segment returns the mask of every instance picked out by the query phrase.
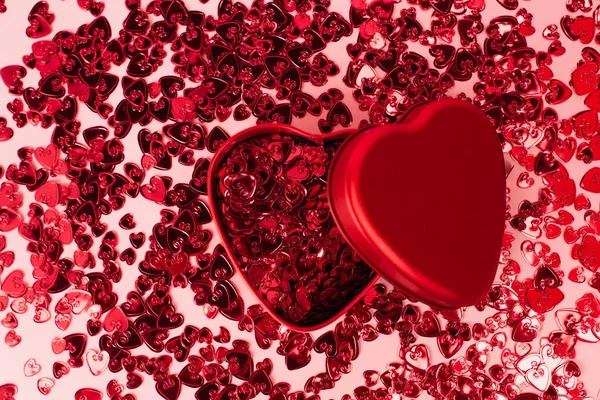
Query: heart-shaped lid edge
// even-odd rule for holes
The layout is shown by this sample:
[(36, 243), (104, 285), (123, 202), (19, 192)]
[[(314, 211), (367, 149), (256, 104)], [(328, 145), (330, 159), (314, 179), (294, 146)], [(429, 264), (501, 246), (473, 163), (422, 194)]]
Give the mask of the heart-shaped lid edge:
[[(457, 308), (472, 305), (486, 297), (496, 275), (504, 233), (506, 192), (505, 165), (500, 140), (488, 117), (478, 108), (464, 101), (453, 99), (442, 99), (435, 101), (422, 103), (408, 110), (398, 124), (367, 128), (356, 132), (344, 141), (333, 159), (328, 176), (328, 193), (331, 212), (345, 239), (368, 265), (410, 297), (441, 309)], [(427, 277), (412, 273), (415, 269), (387, 248), (385, 241), (375, 232), (364, 209), (359, 204), (356, 193), (351, 187), (358, 179), (358, 175), (364, 172), (362, 161), (372, 147), (361, 139), (366, 134), (372, 137), (389, 134), (395, 129), (408, 130), (416, 130), (426, 121), (432, 118), (436, 118), (436, 114), (449, 107), (457, 107), (473, 116), (469, 121), (476, 120), (487, 132), (483, 133), (486, 151), (490, 151), (490, 143), (496, 142), (497, 152), (492, 155), (494, 167), (489, 173), (490, 179), (495, 182), (493, 200), (495, 212), (488, 227), (490, 248), (486, 253), (486, 263), (484, 267), (485, 283), (477, 286), (469, 285), (469, 279), (464, 280), (464, 290), (445, 291), (438, 283), (432, 284), (424, 283)], [(464, 260), (473, 256), (467, 252), (472, 250), (465, 247)], [(472, 125), (466, 124), (464, 129), (469, 129)], [(482, 121), (487, 121), (488, 125), (484, 126)], [(452, 273), (452, 270), (439, 273)], [(371, 144), (377, 140), (370, 140)], [(407, 278), (412, 275), (413, 279)]]

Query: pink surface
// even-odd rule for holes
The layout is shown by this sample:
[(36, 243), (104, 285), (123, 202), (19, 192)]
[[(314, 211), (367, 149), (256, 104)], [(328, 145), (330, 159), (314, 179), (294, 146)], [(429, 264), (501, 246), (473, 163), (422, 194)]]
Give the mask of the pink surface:
[[(106, 371), (94, 378), (87, 367), (72, 370), (68, 375), (57, 381), (49, 396), (43, 396), (36, 387), (37, 378), (52, 376), (51, 368), (55, 361), (66, 361), (66, 354), (55, 356), (50, 347), (51, 338), (75, 332), (85, 332), (86, 315), (75, 316), (71, 327), (65, 332), (60, 332), (52, 322), (40, 325), (33, 322), (33, 308), (19, 318), (18, 334), (22, 337), (22, 343), (11, 349), (0, 342), (0, 383), (15, 383), (19, 388), (18, 399), (72, 399), (76, 390), (83, 387), (91, 387), (104, 391), (109, 380), (118, 379), (120, 383), (125, 384), (125, 371), (115, 374)], [(397, 361), (398, 335), (381, 336), (375, 342), (361, 342), (361, 355), (353, 364), (352, 372), (343, 376), (334, 389), (321, 394), (322, 398), (338, 399), (364, 382), (362, 372), (367, 369), (383, 371), (388, 363)], [(22, 56), (30, 53), (33, 40), (26, 38), (27, 14), (36, 1), (30, 0), (8, 1), (8, 13), (0, 15), (0, 65), (20, 64)], [(276, 354), (275, 344), (270, 350), (262, 350), (253, 345), (251, 349), (255, 362), (269, 356), (275, 364), (274, 381), (287, 381), (293, 385), (292, 390), (301, 390), (308, 377), (324, 371), (325, 355), (313, 353), (309, 367), (291, 372), (286, 369), (282, 357)], [(253, 343), (253, 334), (239, 332), (236, 323), (219, 316), (209, 321), (193, 302), (191, 291), (177, 288), (170, 291), (174, 302), (185, 316), (186, 322), (199, 326), (208, 326), (216, 333), (221, 325), (227, 327), (234, 338), (241, 338)], [(542, 30), (550, 23), (559, 24), (561, 15), (566, 14), (563, 1), (533, 0), (522, 2), (521, 6), (534, 15), (533, 23), (537, 33), (528, 40), (533, 48), (547, 48), (549, 42), (541, 37)], [(1, 164), (5, 166), (18, 161), (16, 150), (23, 146), (47, 146), (51, 131), (29, 125), (23, 129), (17, 129), (11, 120), (8, 125), (15, 129), (15, 136), (11, 141), (0, 143)], [(103, 218), (105, 222), (119, 231), (117, 224), (120, 217), (129, 212), (136, 214), (137, 230), (150, 232), (163, 207), (140, 198), (129, 200), (123, 209)], [(589, 397), (597, 398), (600, 381), (596, 378), (600, 356), (600, 345), (580, 342), (577, 346), (577, 361), (583, 370), (580, 379), (584, 383)], [(91, 20), (91, 16), (77, 7), (75, 0), (52, 1), (50, 5), (57, 18), (52, 30), (71, 29)], [(567, 54), (554, 59), (552, 69), (556, 78), (567, 82), (584, 45), (561, 38)], [(514, 210), (522, 199), (537, 200), (536, 189), (541, 183), (537, 176), (535, 186), (526, 190), (518, 190), (516, 180), (523, 169), (516, 165), (506, 180), (511, 190), (511, 206)], [(7, 234), (8, 248), (16, 252), (16, 260), (12, 269), (20, 268), (29, 272), (29, 256), (25, 250), (26, 242), (16, 231)], [(355, 41), (359, 29), (355, 29), (351, 37), (329, 45), (325, 51), (344, 71), (349, 58), (346, 53), (346, 44)], [(586, 292), (595, 290), (584, 284), (575, 284), (566, 279), (562, 289), (566, 296), (560, 308), (573, 308), (574, 301)], [(564, 272), (578, 265), (570, 256), (570, 246), (565, 245), (562, 236), (554, 240), (543, 239), (561, 256)], [(109, 0), (104, 14), (111, 22), (113, 29), (118, 29), (126, 15), (122, 1)], [(573, 96), (567, 102), (554, 107), (564, 119), (585, 109), (582, 96)], [(132, 287), (138, 272), (135, 266), (123, 266), (123, 280), (114, 286), (119, 296), (124, 296)], [(136, 143), (136, 135), (131, 134), (124, 139), (127, 160), (139, 161), (142, 155)], [(146, 376), (143, 385), (135, 391), (137, 398), (158, 399), (153, 380)], [(516, 232), (516, 240), (512, 248), (512, 257), (519, 259), (523, 277), (534, 272), (519, 256), (520, 242), (529, 238)], [(487, 0), (486, 10), (482, 13), (484, 24), (497, 15), (509, 13), (492, 0)], [(105, 125), (104, 121), (81, 106), (78, 116), (84, 126)], [(23, 366), (32, 357), (43, 368), (37, 376), (28, 378), (23, 376)], [(254, 124), (252, 118), (242, 123), (229, 120), (220, 125), (231, 134)], [(307, 117), (293, 122), (297, 127), (306, 131), (317, 131), (317, 118)], [(569, 163), (568, 168), (572, 178), (578, 183), (588, 167), (582, 163)], [(174, 178), (175, 183), (188, 180), (190, 171), (175, 163), (170, 175)], [(248, 306), (257, 300), (236, 276), (233, 280)], [(213, 0), (202, 6), (198, 1), (186, 0), (190, 7), (214, 14), (218, 3)], [(351, 91), (341, 81), (343, 73), (330, 80), (326, 87), (336, 87), (343, 91), (346, 99), (351, 98)], [(491, 309), (481, 313), (469, 308), (464, 319), (470, 322), (481, 321), (492, 313)], [(541, 337), (558, 328), (551, 311), (542, 326)], [(419, 338), (417, 343), (425, 343), (432, 351), (432, 363), (444, 361), (435, 351), (435, 340)], [(331, 9), (348, 16), (348, 2), (333, 0)], [(367, 115), (354, 103), (348, 102), (354, 114), (355, 125)], [(472, 82), (457, 83), (453, 93), (471, 93)], [(414, 43), (409, 43), (409, 48), (429, 57), (427, 49)], [(26, 87), (37, 83), (37, 73), (31, 73), (24, 79)], [(0, 104), (5, 104), (13, 99), (5, 90), (0, 90)], [(181, 399), (193, 398), (193, 389), (182, 387)], [(592, 209), (598, 209), (600, 196), (587, 193), (592, 203)], [(173, 72), (167, 62), (153, 77)], [(89, 340), (87, 349), (99, 349), (97, 336)], [(584, 225), (582, 212), (572, 213), (576, 216), (575, 227)], [(427, 22), (431, 12), (418, 11), (418, 19)], [(33, 194), (22, 190), (26, 205), (33, 200)], [(120, 95), (117, 90), (108, 101), (116, 105)], [(313, 333), (314, 339), (329, 328), (324, 328)], [(75, 245), (65, 248), (65, 255), (73, 252)], [(408, 4), (402, 2), (396, 8), (397, 13)], [(9, 330), (0, 326), (0, 338)], [(143, 347), (133, 351), (134, 355), (146, 351)], [(147, 244), (138, 251), (138, 258), (147, 248)], [(111, 70), (124, 73), (125, 66)], [(1, 115), (10, 116), (3, 105)], [(161, 128), (155, 121), (149, 128)], [(534, 351), (540, 347), (538, 343), (533, 342)], [(216, 237), (210, 246), (219, 243)], [(175, 361), (173, 370), (179, 371)], [(6, 269), (2, 277), (11, 271)]]

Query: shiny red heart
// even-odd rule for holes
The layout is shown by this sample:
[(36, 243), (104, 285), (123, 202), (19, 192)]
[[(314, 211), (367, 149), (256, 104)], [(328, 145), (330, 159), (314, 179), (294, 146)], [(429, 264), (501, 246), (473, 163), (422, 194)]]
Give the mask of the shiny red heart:
[(103, 396), (102, 392), (99, 391), (95, 389), (87, 388), (86, 388), (78, 390), (75, 394), (75, 400), (101, 400)]
[(600, 167), (593, 167), (586, 172), (582, 178), (580, 185), (583, 189), (593, 193), (600, 193)]
[(17, 298), (23, 296), (27, 290), (27, 286), (23, 282), (24, 274), (21, 270), (16, 270), (11, 272), (8, 276), (6, 276), (2, 282), (1, 289), (9, 296), (13, 298)]
[(4, 67), (0, 70), (0, 77), (6, 86), (10, 88), (14, 88), (20, 84), (20, 79), (26, 76), (27, 72), (25, 68), (21, 66), (15, 65), (12, 65)]
[(589, 94), (588, 95), (584, 101), (584, 104), (591, 109), (597, 111), (595, 112), (600, 111), (600, 89), (594, 91)]
[(16, 209), (20, 207), (23, 201), (23, 196), (18, 191), (18, 186), (10, 182), (3, 182), (0, 186), (0, 207), (7, 207)]
[(512, 339), (517, 342), (523, 343), (524, 342), (530, 342), (534, 340), (537, 336), (539, 332), (537, 325), (529, 318), (523, 318), (517, 325), (513, 330), (512, 335)]
[(596, 131), (598, 123), (598, 111), (600, 111), (600, 90), (592, 93), (586, 98), (586, 102), (590, 99), (591, 103), (586, 105), (591, 108), (595, 108), (596, 109), (583, 111), (574, 116), (573, 121), (573, 128), (578, 138), (584, 138), (589, 140)]
[(3, 400), (14, 400), (14, 396), (18, 391), (17, 386), (14, 384), (8, 383), (0, 386), (0, 399)]
[(52, 169), (58, 160), (58, 148), (55, 144), (51, 144), (46, 147), (39, 147), (35, 149), (34, 154), (38, 162), (47, 168)]
[[(420, 105), (407, 112), (399, 124), (364, 129), (348, 137), (349, 131), (324, 136), (308, 134), (283, 125), (264, 125), (251, 128), (233, 137), (220, 148), (209, 170), (209, 192), (210, 206), (230, 259), (263, 304), (279, 321), (297, 330), (309, 330), (325, 325), (338, 316), (364, 294), (371, 281), (358, 283), (355, 296), (346, 302), (335, 315), (328, 315), (316, 323), (297, 323), (274, 311), (272, 294), (254, 285), (251, 272), (242, 268), (241, 254), (249, 251), (227, 233), (232, 229), (243, 230), (243, 225), (232, 225), (232, 217), (224, 214), (224, 165), (234, 169), (238, 159), (232, 155), (235, 148), (258, 137), (274, 134), (281, 135), (280, 151), (287, 157), (285, 140), (300, 139), (314, 146), (312, 157), (317, 157), (320, 150), (344, 139), (331, 165), (325, 163), (319, 173), (328, 172), (328, 199), (336, 224), (351, 247), (370, 265), (405, 293), (417, 299), (442, 308), (454, 308), (473, 304), (486, 296), (497, 269), (504, 229), (505, 207), (505, 169), (499, 138), (487, 117), (474, 106), (459, 100), (446, 99)], [(281, 167), (287, 179), (301, 181), (309, 176), (304, 160), (295, 158)], [(288, 191), (283, 193), (286, 202), (293, 205), (302, 200), (302, 192), (291, 183)], [(439, 340), (446, 354), (452, 355), (462, 344), (445, 337)], [(228, 190), (236, 191), (236, 196), (243, 196), (249, 182), (241, 176)], [(454, 230), (451, 234), (441, 231), (442, 222)], [(264, 246), (261, 251), (272, 251), (264, 240), (257, 246)], [(272, 249), (279, 247), (278, 238), (272, 238)], [(245, 221), (270, 226), (268, 218), (259, 222)]]
[(128, 325), (128, 321), (123, 311), (120, 307), (116, 307), (108, 312), (104, 320), (104, 327), (107, 332), (111, 332), (115, 331), (124, 332), (127, 330)]
[(533, 289), (529, 289), (526, 294), (527, 300), (533, 311), (540, 313), (544, 313), (553, 309), (557, 305), (564, 299), (564, 295), (560, 289), (556, 288), (548, 288), (542, 291)]
[(179, 396), (181, 389), (181, 382), (178, 376), (174, 375), (170, 375), (161, 381), (158, 381), (155, 386), (157, 391), (164, 399), (169, 400), (176, 400)]
[(142, 195), (147, 199), (161, 204), (164, 200), (166, 195), (166, 188), (163, 180), (156, 176), (155, 176), (150, 179), (149, 184), (142, 186), (141, 191)]
[[(405, 293), (429, 304), (450, 308), (471, 305), (485, 297), (495, 276), (503, 237), (505, 212), (505, 170), (499, 139), (488, 118), (475, 107), (459, 100), (445, 99), (418, 106), (398, 125), (389, 125), (360, 131), (344, 142), (335, 158), (328, 180), (330, 200), (333, 214), (344, 235), (364, 260)], [(441, 231), (442, 227), (449, 227), (451, 234)]]
[(577, 68), (572, 74), (572, 83), (574, 90), (577, 95), (585, 95), (597, 89), (599, 80), (597, 75), (599, 67), (595, 62), (586, 62)]
[(54, 207), (59, 204), (60, 189), (59, 185), (55, 181), (50, 181), (41, 186), (35, 193), (34, 197), (36, 201), (45, 204), (49, 207)]
[(568, 16), (563, 16), (560, 22), (565, 34), (569, 39), (574, 41), (578, 40), (584, 44), (589, 44), (593, 40), (595, 31), (595, 24), (593, 18), (583, 16), (579, 16), (575, 18)]
[[(6, 124), (2, 124), (0, 123), (0, 142), (6, 141), (11, 139), (13, 137), (14, 133), (14, 132), (11, 128), (6, 126)], [(0, 116), (0, 121), (1, 123), (2, 118)]]
[(575, 304), (578, 310), (582, 312), (590, 315), (594, 318), (600, 317), (600, 303), (597, 297), (592, 292), (588, 292), (576, 301)]
[(33, 14), (28, 17), (30, 24), (26, 29), (26, 35), (30, 38), (37, 39), (45, 36), (51, 33), (52, 31), (51, 23), (42, 16), (38, 14)]
[(595, 29), (595, 23), (593, 19), (589, 17), (577, 16), (570, 27), (571, 34), (578, 38), (581, 43), (586, 44), (591, 43), (594, 37)]
[(553, 105), (560, 104), (568, 100), (572, 96), (572, 92), (570, 88), (566, 84), (559, 80), (555, 79), (551, 79), (548, 85), (548, 92), (545, 97), (546, 102)]
[(566, 163), (570, 161), (573, 156), (574, 156), (576, 151), (577, 143), (575, 139), (571, 137), (568, 137), (564, 139), (557, 138), (556, 142), (556, 146), (554, 150), (555, 154), (563, 161)]
[(20, 216), (13, 210), (9, 208), (0, 208), (0, 232), (7, 232), (11, 231), (21, 225), (22, 220)]
[(438, 348), (443, 356), (446, 358), (450, 358), (458, 352), (462, 346), (464, 342), (463, 338), (460, 336), (453, 337), (449, 332), (445, 332), (437, 337)]

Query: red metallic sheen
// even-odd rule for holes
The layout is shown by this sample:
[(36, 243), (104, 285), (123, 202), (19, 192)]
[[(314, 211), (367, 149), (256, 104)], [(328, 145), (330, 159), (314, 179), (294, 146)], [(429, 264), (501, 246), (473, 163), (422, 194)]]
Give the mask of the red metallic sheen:
[[(209, 203), (219, 234), (225, 237), (217, 191), (219, 168), (236, 146), (255, 137), (275, 133), (301, 138), (319, 145), (344, 138), (331, 164), (328, 177), (328, 193), (331, 212), (344, 237), (365, 262), (408, 296), (439, 308), (454, 308), (472, 305), (485, 297), (496, 274), (504, 229), (506, 184), (504, 161), (498, 136), (486, 115), (472, 105), (460, 100), (445, 99), (418, 105), (409, 110), (398, 124), (367, 128), (359, 131), (346, 130), (327, 135), (307, 133), (288, 125), (264, 124), (247, 129), (230, 138), (217, 152), (209, 168)], [(298, 325), (277, 315), (253, 285), (248, 285), (265, 308), (281, 323), (297, 331), (311, 331), (327, 325), (345, 313), (377, 281), (375, 276), (359, 294), (333, 317), (315, 326)], [(243, 277), (238, 258), (225, 239), (224, 244), (231, 262)]]
[[(222, 213), (218, 192), (219, 179), (218, 175), (223, 163), (235, 148), (242, 143), (258, 136), (277, 133), (287, 136), (300, 138), (312, 143), (322, 145), (343, 139), (355, 132), (355, 130), (343, 130), (330, 134), (325, 135), (318, 133), (308, 133), (288, 125), (278, 124), (261, 124), (244, 130), (228, 139), (217, 151), (210, 165), (208, 173), (208, 185), (209, 207), (214, 218), (216, 230), (223, 239), (223, 244), (229, 259), (235, 268), (237, 273), (246, 279), (246, 275), (241, 267), (239, 257), (231, 247), (231, 242), (226, 239), (227, 233), (221, 218)], [(316, 325), (308, 326), (297, 324), (278, 315), (270, 304), (266, 301), (261, 293), (251, 284), (247, 282), (249, 287), (264, 308), (268, 310), (272, 317), (284, 325), (298, 332), (310, 332), (328, 325), (348, 311), (357, 301), (363, 297), (377, 280), (379, 276), (375, 275), (370, 282), (366, 283), (364, 287), (353, 300), (348, 303), (331, 318)]]
[(504, 231), (506, 182), (504, 164), (499, 137), (485, 114), (471, 104), (458, 100), (444, 99), (425, 104), (410, 111), (401, 124), (369, 128), (356, 132), (341, 145), (332, 163), (328, 180), (329, 200), (332, 213), (345, 238), (365, 262), (406, 294), (431, 305), (443, 308), (453, 308), (472, 305), (485, 297), (496, 274)]

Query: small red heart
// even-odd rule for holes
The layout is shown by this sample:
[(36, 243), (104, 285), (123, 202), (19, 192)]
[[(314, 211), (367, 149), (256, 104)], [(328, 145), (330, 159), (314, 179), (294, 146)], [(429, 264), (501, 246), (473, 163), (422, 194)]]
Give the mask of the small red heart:
[(105, 5), (105, 3), (104, 2), (96, 1), (92, 1), (90, 9), (91, 14), (96, 17), (100, 15), (104, 11)]
[(576, 256), (577, 258), (585, 268), (595, 273), (600, 267), (600, 243), (592, 242), (594, 243), (586, 243), (584, 238), (584, 244), (580, 246), (575, 246), (577, 247)]
[(56, 175), (65, 175), (68, 171), (68, 167), (67, 163), (63, 160), (62, 159), (58, 159), (56, 163), (52, 169), (52, 173)]
[(71, 243), (73, 240), (73, 231), (71, 223), (67, 219), (63, 218), (57, 222), (57, 227), (60, 233), (58, 239), (61, 243), (66, 245)]
[(585, 282), (584, 269), (581, 267), (575, 267), (569, 272), (568, 277), (570, 281), (577, 283), (581, 283)]
[(599, 67), (595, 62), (586, 62), (577, 68), (572, 74), (572, 78), (571, 83), (573, 86), (574, 90), (577, 95), (585, 95), (589, 93), (598, 88), (598, 84), (599, 80), (597, 75)]
[(179, 396), (181, 389), (181, 381), (177, 375), (169, 375), (164, 380), (156, 382), (156, 389), (161, 396), (162, 397), (167, 400), (176, 400)]
[(227, 120), (231, 114), (232, 112), (231, 108), (225, 107), (221, 106), (223, 105), (218, 105), (215, 110), (215, 115), (218, 120), (218, 121), (223, 122)]
[(559, 225), (553, 224), (547, 224), (545, 225), (546, 237), (549, 239), (554, 239), (560, 236), (561, 232), (562, 234), (562, 230)]
[(1, 142), (9, 140), (13, 137), (14, 133), (14, 132), (11, 127), (1, 126), (0, 124), (0, 142)]
[(580, 185), (583, 189), (593, 193), (600, 193), (600, 167), (593, 167), (587, 171), (584, 175), (581, 180)]
[(188, 98), (182, 97), (178, 97), (171, 100), (171, 112), (174, 119), (178, 122), (192, 121), (196, 116), (195, 112), (196, 106), (194, 102)]
[(63, 331), (65, 331), (70, 325), (72, 321), (72, 317), (71, 314), (56, 314), (55, 317), (55, 323), (57, 327), (58, 328)]
[(173, 276), (179, 275), (183, 275), (188, 268), (190, 263), (188, 257), (186, 253), (178, 253), (176, 254), (170, 254), (166, 257), (164, 261), (166, 268), (170, 271)]
[(157, 165), (157, 163), (156, 159), (152, 156), (148, 154), (144, 154), (142, 157), (141, 164), (143, 168), (147, 171), (153, 168)]
[(64, 362), (58, 361), (53, 364), (52, 370), (53, 374), (56, 379), (59, 379), (66, 375), (70, 372), (70, 367), (66, 364)]
[(464, 342), (463, 338), (461, 336), (453, 337), (449, 332), (445, 332), (437, 337), (438, 348), (443, 356), (446, 358), (450, 358), (458, 352), (462, 346)]
[(559, 80), (555, 79), (551, 79), (548, 85), (549, 92), (546, 94), (545, 99), (548, 103), (553, 105), (560, 104), (568, 100), (572, 96), (572, 92), (570, 88), (566, 84)]
[(595, 29), (595, 23), (593, 18), (589, 17), (578, 16), (573, 22), (569, 28), (573, 36), (577, 37), (580, 42), (584, 44), (588, 44), (591, 43), (594, 37)]
[(27, 290), (27, 286), (23, 282), (24, 274), (21, 270), (16, 270), (11, 272), (8, 276), (6, 276), (2, 282), (1, 289), (9, 296), (13, 298), (17, 298), (23, 296)]
[(36, 192), (34, 196), (35, 200), (50, 207), (55, 207), (59, 202), (60, 189), (58, 184), (54, 181), (50, 181), (41, 186)]
[(8, 306), (8, 304), (9, 300), (7, 295), (5, 294), (0, 294), (0, 311), (5, 311)]
[(31, 255), (30, 260), (31, 263), (34, 268), (39, 268), (43, 266), (45, 264), (46, 260), (46, 255), (42, 253), (42, 254), (35, 253)]
[(18, 390), (17, 386), (14, 384), (7, 383), (9, 384), (4, 384), (0, 386), (0, 399), (5, 400), (14, 400), (14, 396), (17, 394)]
[(572, 226), (568, 226), (565, 230), (563, 236), (567, 244), (572, 244), (576, 242), (580, 239), (581, 235), (579, 231), (574, 229)]
[(575, 18), (567, 15), (562, 17), (560, 24), (565, 34), (570, 40), (575, 41), (579, 40), (585, 44), (589, 44), (593, 40), (595, 29), (595, 24), (592, 18), (581, 15)]
[(575, 302), (577, 309), (583, 313), (591, 315), (594, 319), (600, 317), (600, 303), (597, 297), (592, 292), (588, 292), (580, 298)]
[(593, 110), (598, 111), (600, 111), (600, 89), (597, 89), (589, 94), (584, 101), (584, 104)]
[(19, 234), (24, 238), (31, 241), (36, 241), (40, 239), (42, 231), (42, 226), (40, 218), (31, 218), (30, 223), (23, 223), (19, 225), (18, 230)]
[[(554, 352), (557, 356), (562, 358), (568, 356), (574, 358), (574, 354), (569, 354), (573, 350), (577, 337), (569, 333), (558, 331), (553, 331), (548, 338), (553, 345)], [(572, 395), (577, 396), (575, 393)], [(579, 376), (579, 372), (576, 376)], [(571, 363), (572, 361), (567, 362)]]
[(124, 332), (128, 329), (128, 322), (126, 317), (124, 313), (120, 307), (114, 307), (106, 316), (104, 322), (104, 328), (107, 332), (111, 332), (115, 331)]
[(564, 139), (556, 138), (556, 145), (554, 151), (559, 158), (566, 163), (570, 161), (575, 154), (577, 146), (577, 143), (575, 139), (570, 137)]
[(146, 199), (159, 203), (163, 203), (166, 195), (166, 188), (163, 180), (156, 176), (155, 176), (150, 179), (150, 183), (143, 186), (142, 185), (141, 192)]
[(408, 350), (405, 355), (405, 360), (407, 364), (416, 369), (423, 371), (427, 370), (430, 364), (429, 353), (426, 346), (421, 344), (417, 344), (419, 345), (414, 345), (410, 348)]
[(592, 160), (595, 161), (600, 160), (600, 135), (595, 135), (590, 139), (589, 146), (589, 147), (592, 151)]
[[(572, 122), (573, 128), (577, 137), (589, 140), (596, 131), (598, 123), (598, 111), (600, 111), (600, 90), (592, 93), (587, 97), (594, 96), (593, 100), (591, 100), (596, 109), (583, 111), (574, 116)], [(588, 106), (592, 109), (594, 107)]]
[[(551, 185), (550, 189), (555, 196), (554, 201), (546, 208), (546, 212), (551, 212), (556, 209), (562, 206), (569, 206), (574, 204), (576, 192), (576, 186), (575, 182), (571, 179), (564, 179)], [(551, 207), (554, 205), (556, 207)]]
[(539, 330), (538, 323), (534, 322), (531, 318), (522, 318), (517, 325), (513, 330), (512, 335), (512, 339), (517, 342), (521, 343), (530, 342), (534, 340), (538, 336)]
[(0, 322), (3, 326), (9, 329), (15, 329), (18, 325), (18, 321), (15, 315), (11, 312), (10, 312), (6, 314), (6, 315)]
[(600, 233), (600, 215), (596, 212), (592, 210), (588, 210), (584, 215), (584, 219), (588, 226), (594, 230), (597, 234)]
[(52, 32), (52, 28), (49, 21), (48, 21), (43, 17), (37, 14), (33, 14), (28, 17), (30, 24), (26, 29), (26, 35), (30, 38), (36, 39), (44, 37)]
[(35, 149), (34, 154), (37, 160), (41, 164), (45, 167), (51, 169), (54, 167), (58, 160), (58, 148), (55, 144), (51, 144), (46, 147), (39, 147)]
[(575, 210), (579, 211), (583, 209), (589, 210), (591, 207), (591, 203), (590, 201), (585, 194), (581, 193), (577, 195), (574, 205), (575, 209)]
[(103, 393), (95, 389), (87, 388), (86, 388), (78, 390), (75, 394), (75, 400), (101, 400), (103, 396)]
[(553, 309), (557, 305), (564, 299), (564, 295), (560, 289), (556, 288), (547, 288), (542, 291), (534, 289), (527, 290), (526, 295), (527, 300), (532, 310), (538, 313), (544, 313)]
[(20, 83), (20, 79), (26, 76), (27, 72), (23, 66), (15, 65), (10, 65), (12, 66), (7, 66), (0, 69), (0, 77), (8, 88), (13, 88), (17, 87)]
[(0, 207), (19, 208), (22, 204), (23, 200), (23, 196), (18, 191), (18, 186), (10, 182), (3, 182), (0, 186)]
[(297, 14), (294, 18), (294, 22), (298, 28), (302, 31), (307, 28), (310, 24), (310, 17), (306, 14)]

